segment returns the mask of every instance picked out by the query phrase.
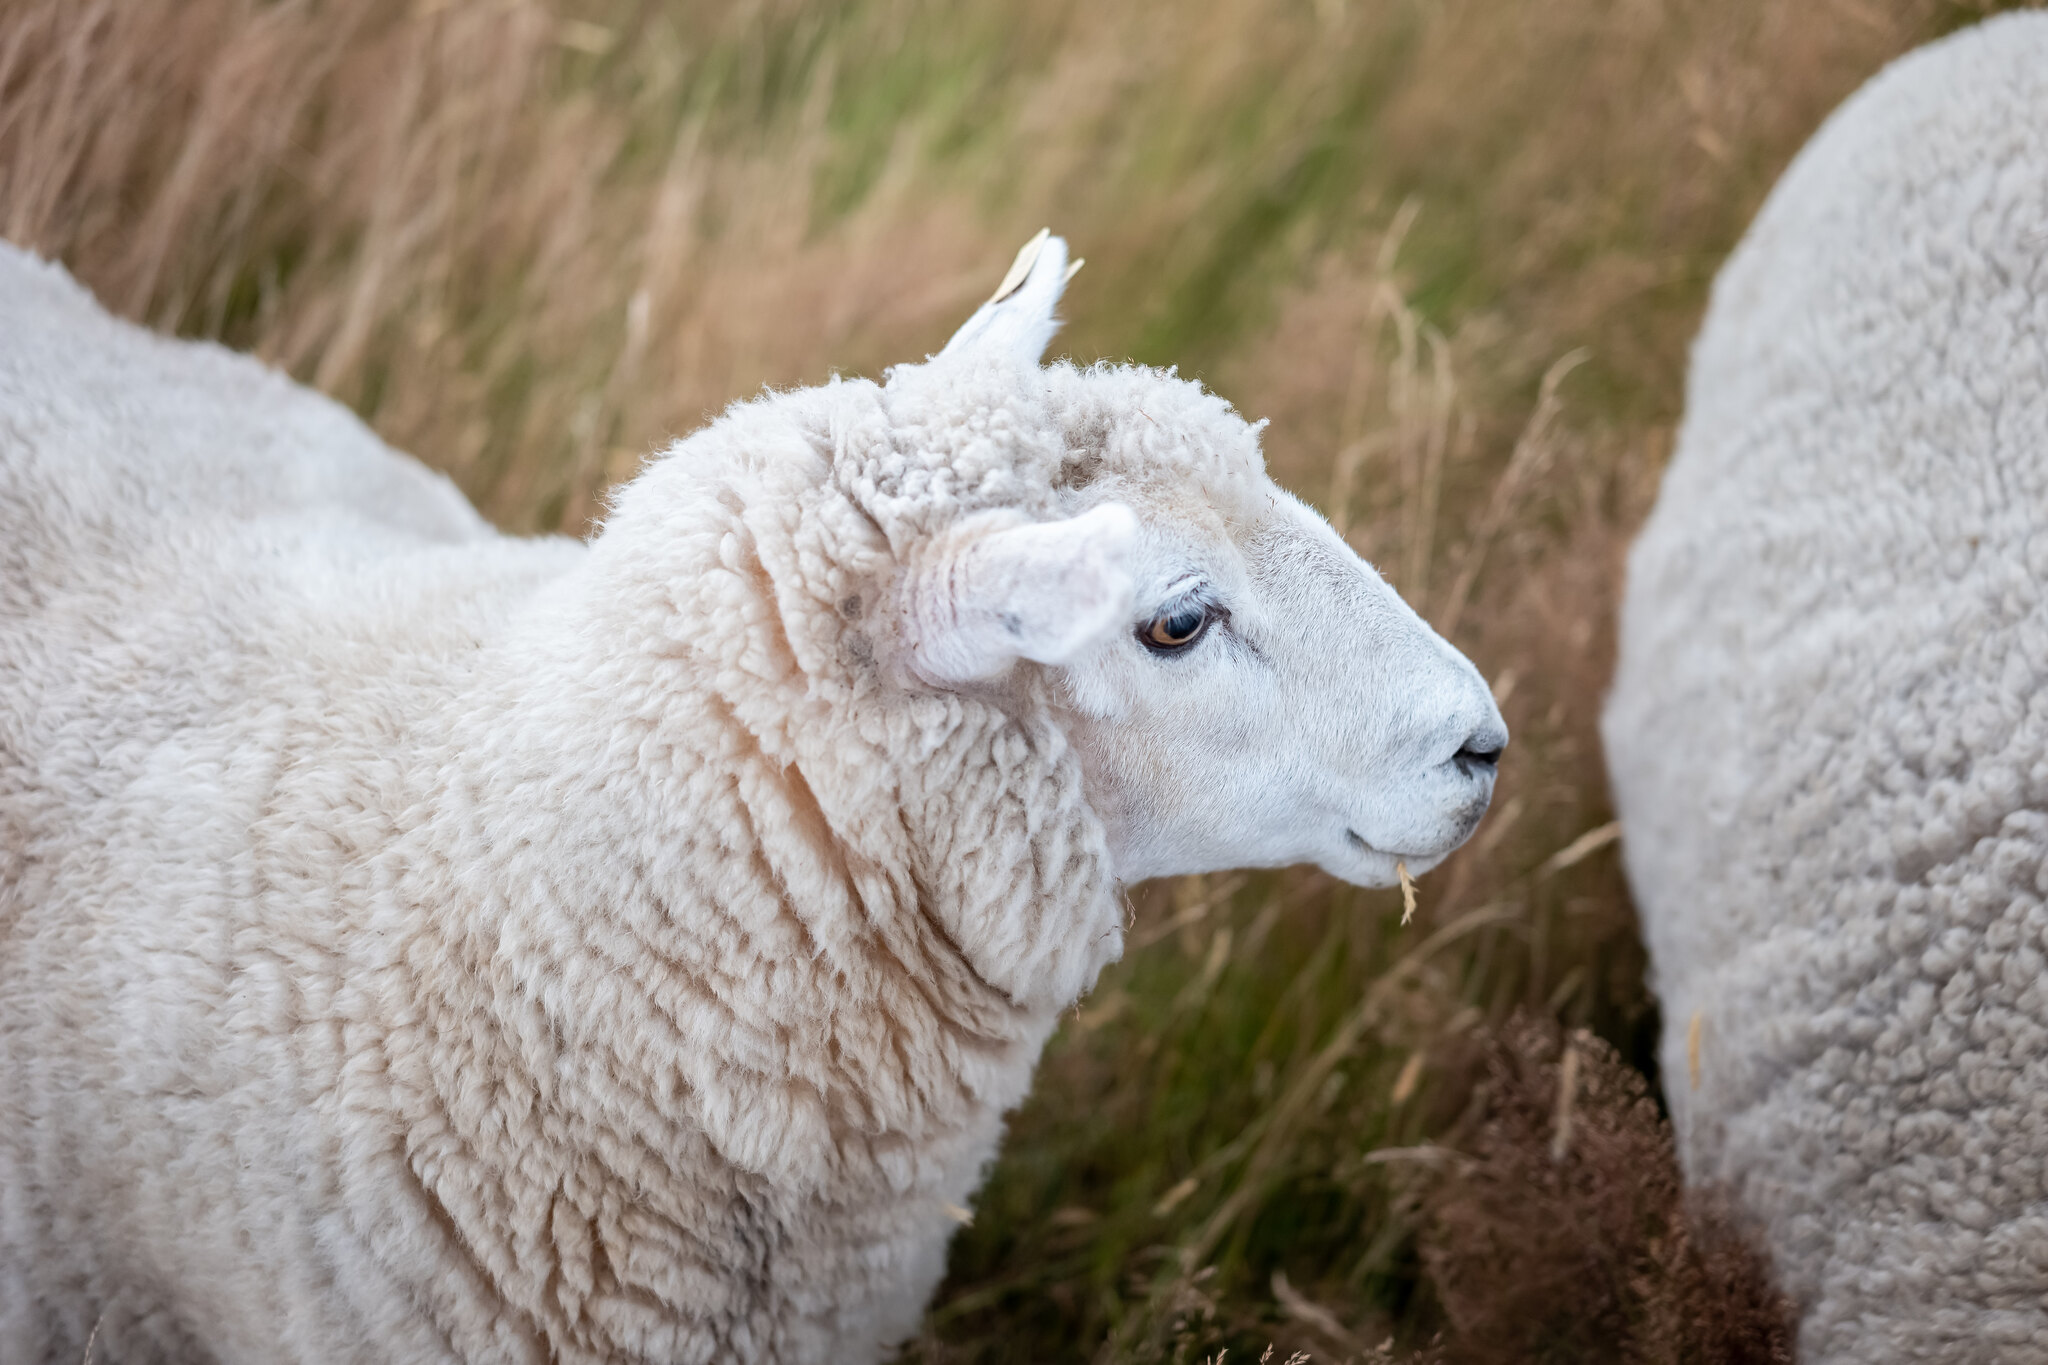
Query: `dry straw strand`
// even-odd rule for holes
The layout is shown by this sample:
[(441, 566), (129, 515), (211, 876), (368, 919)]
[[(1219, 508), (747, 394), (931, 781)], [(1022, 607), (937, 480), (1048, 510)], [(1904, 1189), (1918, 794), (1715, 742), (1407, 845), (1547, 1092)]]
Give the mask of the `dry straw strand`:
[(1686, 1037), (1686, 1050), (1688, 1071), (1689, 1089), (1696, 1091), (1700, 1088), (1702, 1080), (1702, 1049), (1704, 1025), (1704, 1011), (1694, 1011), (1689, 1020)]
[(1270, 1278), (1269, 1285), (1274, 1298), (1287, 1317), (1308, 1327), (1321, 1335), (1348, 1355), (1363, 1354), (1367, 1348), (1330, 1309), (1312, 1300), (1293, 1285), (1283, 1270), (1275, 1270)]
[(1549, 1157), (1554, 1164), (1562, 1162), (1570, 1146), (1581, 1056), (1578, 1040), (1576, 1036), (1567, 1039), (1559, 1072), (1555, 1113)]
[(1586, 348), (1575, 348), (1554, 361), (1540, 380), (1538, 398), (1487, 503), (1447, 599), (1437, 613), (1439, 632), (1454, 638), (1492, 545), (1512, 518), (1526, 489), (1547, 471), (1558, 449), (1556, 426), (1563, 407), (1558, 392), (1565, 378), (1591, 357)]
[(1548, 858), (1538, 869), (1538, 877), (1547, 877), (1569, 868), (1622, 837), (1622, 827), (1618, 821), (1609, 821), (1583, 834)]

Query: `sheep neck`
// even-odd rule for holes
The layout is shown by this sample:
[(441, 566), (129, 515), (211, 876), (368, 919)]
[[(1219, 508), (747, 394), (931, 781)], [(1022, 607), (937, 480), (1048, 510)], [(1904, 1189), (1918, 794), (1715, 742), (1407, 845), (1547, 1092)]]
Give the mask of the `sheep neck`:
[[(433, 812), (397, 850), (390, 901), (408, 927), (382, 938), (368, 972), (408, 998), (386, 1047), (410, 1171), (479, 1272), (557, 1350), (612, 1351), (621, 1302), (688, 1316), (729, 1346), (750, 1333), (891, 1331), (908, 1326), (942, 1266), (949, 1206), (966, 1203), (1054, 1023), (1121, 945), (1103, 830), (1084, 798), (1079, 763), (1043, 703), (1024, 691), (989, 700), (903, 690), (866, 665), (875, 649), (849, 605), (876, 564), (818, 548), (852, 524), (824, 489), (789, 517), (761, 517), (759, 493), (672, 460), (637, 483), (586, 563), (538, 603), (454, 696), (413, 809)], [(813, 1283), (817, 1259), (883, 1266), (821, 1319), (779, 1301), (778, 1283)]]

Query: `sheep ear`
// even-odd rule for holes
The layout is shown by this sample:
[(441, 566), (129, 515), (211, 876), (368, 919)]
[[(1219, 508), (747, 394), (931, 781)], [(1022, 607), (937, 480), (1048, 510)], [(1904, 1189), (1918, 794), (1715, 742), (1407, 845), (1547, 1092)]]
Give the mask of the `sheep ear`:
[(1021, 364), (1038, 365), (1059, 324), (1053, 313), (1066, 285), (1083, 262), (1068, 263), (1065, 241), (1042, 228), (1021, 250), (994, 295), (973, 314), (939, 353), (939, 358), (988, 353), (1005, 354)]
[(1082, 515), (1059, 521), (991, 526), (991, 518), (978, 518), (931, 547), (907, 579), (905, 604), (912, 668), (922, 677), (941, 686), (994, 678), (1021, 658), (1054, 665), (1067, 663), (1126, 623), (1135, 598), (1131, 563), (1136, 543), (1137, 519), (1127, 506), (1108, 502)]

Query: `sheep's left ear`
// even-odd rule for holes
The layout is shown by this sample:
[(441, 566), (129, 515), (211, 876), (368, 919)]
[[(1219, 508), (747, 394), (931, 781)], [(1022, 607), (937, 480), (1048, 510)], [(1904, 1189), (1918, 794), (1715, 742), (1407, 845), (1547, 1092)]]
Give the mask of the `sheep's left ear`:
[(957, 357), (971, 353), (1001, 353), (1022, 364), (1038, 365), (1059, 324), (1054, 311), (1067, 283), (1084, 262), (1076, 260), (1069, 265), (1065, 241), (1043, 229), (1020, 250), (999, 288), (952, 337), (937, 358)]
[(1068, 663), (1127, 623), (1134, 599), (1133, 561), (1139, 524), (1131, 509), (1119, 503), (1106, 503), (1074, 518), (1033, 523), (1010, 511), (984, 514), (952, 530), (918, 556), (903, 584), (902, 615), (912, 669), (929, 682), (949, 686), (994, 678), (1021, 659), (1056, 665)]

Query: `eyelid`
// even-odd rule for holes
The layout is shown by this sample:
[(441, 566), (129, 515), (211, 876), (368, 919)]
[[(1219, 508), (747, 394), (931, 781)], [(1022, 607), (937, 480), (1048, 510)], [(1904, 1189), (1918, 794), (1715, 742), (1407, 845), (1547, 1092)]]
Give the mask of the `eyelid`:
[(1214, 608), (1215, 604), (1206, 590), (1209, 585), (1200, 574), (1187, 574), (1171, 583), (1161, 597), (1156, 615), (1171, 615), (1192, 605)]

